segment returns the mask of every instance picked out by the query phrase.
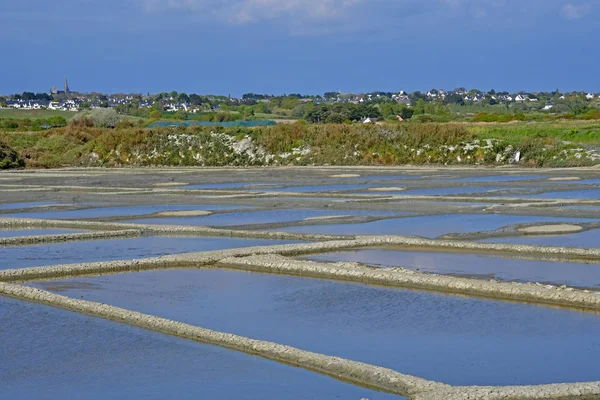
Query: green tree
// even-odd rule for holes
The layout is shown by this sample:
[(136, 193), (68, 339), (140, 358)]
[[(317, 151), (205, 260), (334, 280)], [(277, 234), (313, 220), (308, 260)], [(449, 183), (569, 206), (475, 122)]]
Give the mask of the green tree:
[(22, 96), (21, 96), (23, 100), (29, 101), (30, 100), (35, 100), (36, 98), (35, 94), (32, 92), (23, 92)]
[(180, 109), (174, 113), (173, 117), (180, 120), (187, 120), (188, 118), (188, 114), (184, 109)]
[(159, 110), (155, 109), (150, 109), (148, 116), (152, 119), (160, 119), (162, 115), (162, 114)]
[(63, 127), (67, 125), (67, 122), (64, 117), (60, 116), (56, 115), (58, 116), (53, 116), (47, 119), (47, 124), (53, 127)]
[(178, 102), (181, 103), (186, 103), (186, 104), (190, 102), (190, 100), (189, 96), (185, 93), (180, 93), (177, 98)]

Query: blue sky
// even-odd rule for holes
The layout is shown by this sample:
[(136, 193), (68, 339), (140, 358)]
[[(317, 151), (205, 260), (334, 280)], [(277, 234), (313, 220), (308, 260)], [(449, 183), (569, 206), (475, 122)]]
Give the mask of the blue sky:
[(178, 91), (238, 95), (246, 92), (269, 93), (320, 93), (340, 90), (344, 92), (448, 89), (459, 87), (516, 91), (523, 90), (582, 90), (600, 92), (598, 69), (600, 59), (600, 1), (596, 0), (54, 0), (0, 1), (0, 25), (2, 29), (3, 59), (0, 63), (0, 93), (48, 91), (53, 83), (60, 87), (66, 74), (73, 91), (140, 92)]

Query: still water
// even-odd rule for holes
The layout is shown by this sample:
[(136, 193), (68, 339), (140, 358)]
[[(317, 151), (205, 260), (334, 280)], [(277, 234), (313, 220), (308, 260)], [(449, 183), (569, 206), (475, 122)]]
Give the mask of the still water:
[(135, 238), (83, 241), (15, 247), (0, 248), (0, 270), (59, 264), (66, 264), (86, 262), (121, 260), (137, 258), (144, 258), (189, 252), (195, 252), (280, 244), (293, 243), (289, 241), (263, 240), (257, 239), (243, 239), (223, 237), (179, 237), (145, 236)]
[(427, 273), (463, 275), (485, 279), (493, 278), (508, 281), (540, 282), (600, 289), (600, 264), (586, 264), (496, 257), (479, 254), (428, 252), (379, 249), (359, 249), (350, 251), (314, 255), (302, 258), (318, 261), (329, 262), (351, 261), (379, 267), (401, 267)]
[(423, 216), (381, 220), (377, 221), (357, 224), (300, 226), (271, 229), (273, 230), (287, 232), (328, 234), (335, 235), (406, 235), (433, 238), (446, 234), (496, 230), (504, 226), (516, 224), (542, 222), (593, 222), (592, 219), (558, 218), (554, 217), (524, 216), (491, 214), (446, 214), (440, 215)]
[(505, 237), (488, 239), (484, 242), (523, 244), (549, 246), (572, 247), (595, 248), (600, 247), (600, 229), (596, 229), (577, 233), (561, 235), (537, 236), (531, 236)]
[(403, 398), (356, 387), (321, 375), (241, 353), (62, 310), (0, 297), (0, 376), (1, 398), (9, 400), (23, 400), (86, 399), (97, 400), (116, 399), (120, 400), (139, 399), (159, 400), (166, 399), (250, 399), (254, 400), (287, 399), (297, 400), (312, 399), (358, 399), (365, 397), (374, 400), (390, 400)]
[(401, 290), (287, 276), (259, 274), (225, 270), (169, 270), (42, 282), (34, 285), (72, 297), (102, 302), (197, 325), (207, 328), (285, 344), (308, 350), (374, 364), (430, 379), (457, 385), (507, 385), (600, 380), (597, 364), (600, 353), (600, 315), (539, 306), (446, 295), (421, 291)]
[(10, 237), (27, 236), (47, 235), (64, 234), (69, 234), (85, 232), (83, 230), (69, 229), (10, 229), (8, 230), (4, 229), (0, 229), (0, 238)]
[(390, 216), (404, 213), (373, 211), (347, 210), (282, 209), (272, 210), (218, 214), (201, 217), (171, 218), (152, 218), (127, 221), (143, 224), (191, 225), (220, 226), (248, 225), (255, 224), (280, 223), (298, 221), (302, 221), (308, 218), (346, 216)]
[(127, 216), (132, 216), (150, 214), (167, 211), (179, 211), (196, 210), (217, 211), (250, 208), (252, 207), (238, 206), (208, 205), (146, 205), (144, 206), (131, 206), (115, 207), (93, 208), (79, 210), (63, 211), (52, 211), (6, 214), (2, 217), (21, 218), (58, 219), (82, 219)]

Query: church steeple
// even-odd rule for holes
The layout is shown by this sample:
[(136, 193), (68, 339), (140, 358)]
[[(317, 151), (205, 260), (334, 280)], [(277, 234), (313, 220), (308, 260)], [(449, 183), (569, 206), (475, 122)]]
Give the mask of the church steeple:
[(64, 86), (64, 90), (65, 94), (68, 94), (69, 93), (69, 89), (67, 79), (65, 76)]

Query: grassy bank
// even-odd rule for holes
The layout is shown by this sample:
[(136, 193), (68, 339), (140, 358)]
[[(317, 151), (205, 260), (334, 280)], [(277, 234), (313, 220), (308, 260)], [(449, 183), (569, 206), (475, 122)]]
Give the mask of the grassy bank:
[(69, 111), (51, 110), (30, 110), (8, 109), (0, 109), (0, 118), (21, 119), (46, 119), (55, 116), (60, 116), (64, 118), (68, 121), (73, 118), (76, 114), (76, 112)]
[(300, 123), (254, 128), (238, 128), (196, 127), (184, 129), (146, 129), (125, 123), (115, 129), (104, 129), (73, 125), (41, 132), (1, 132), (0, 139), (26, 159), (28, 167), (156, 165), (189, 166), (300, 165), (392, 165), (415, 164), (464, 165), (504, 165), (514, 163), (524, 166), (539, 167), (587, 166), (600, 163), (600, 157), (592, 146), (600, 144), (600, 125), (589, 122), (563, 121), (548, 123), (482, 124), (447, 123), (366, 124), (330, 124), (324, 125)]
[(600, 121), (580, 121), (558, 120), (556, 121), (530, 122), (508, 123), (481, 123), (465, 124), (468, 130), (480, 138), (494, 138), (518, 143), (522, 140), (540, 138), (553, 139), (570, 142), (594, 145), (600, 146)]

